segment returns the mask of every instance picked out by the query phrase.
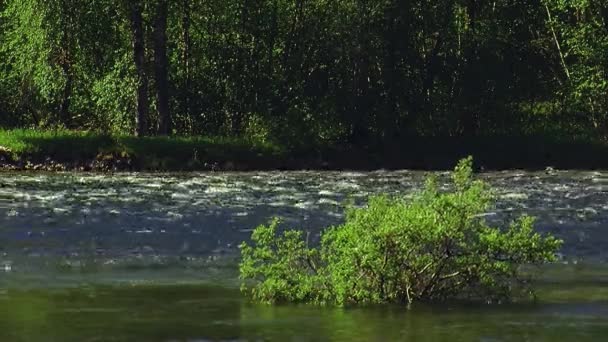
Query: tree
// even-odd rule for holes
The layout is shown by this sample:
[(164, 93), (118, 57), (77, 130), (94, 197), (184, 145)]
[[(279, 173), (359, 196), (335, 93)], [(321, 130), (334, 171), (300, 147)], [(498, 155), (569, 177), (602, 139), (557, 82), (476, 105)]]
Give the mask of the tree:
[(407, 136), (533, 135), (584, 135), (590, 138), (608, 138), (607, 5), (601, 0), (476, 1), (472, 0), (411, 1), (235, 0), (128, 1), (124, 0), (7, 0), (0, 2), (0, 99), (5, 122), (14, 125), (64, 126), (73, 128), (135, 133), (231, 135), (281, 141), (289, 145), (358, 144), (365, 147), (392, 144)]
[(586, 0), (566, 1), (546, 0), (544, 4), (547, 15), (547, 25), (554, 39), (556, 49), (565, 77), (564, 86), (561, 91), (570, 107), (569, 112), (578, 117), (584, 116), (582, 121), (589, 122), (595, 131), (604, 138), (608, 138), (608, 4), (604, 1)]
[(182, 64), (184, 69), (185, 79), (183, 93), (183, 104), (185, 115), (190, 118), (191, 114), (191, 79), (192, 75), (190, 62), (191, 58), (192, 43), (190, 29), (191, 31), (191, 7), (190, 0), (182, 0), (182, 18), (181, 22), (182, 26), (183, 51), (182, 60)]
[(166, 0), (158, 0), (156, 6), (156, 13), (154, 24), (154, 59), (155, 81), (157, 100), (157, 107), (159, 115), (159, 135), (169, 135), (171, 132), (171, 118), (169, 104), (169, 92), (168, 67), (169, 69), (167, 54), (167, 27), (168, 5)]
[(133, 58), (137, 75), (137, 111), (135, 119), (136, 125), (135, 136), (144, 136), (147, 134), (148, 110), (148, 80), (145, 69), (145, 51), (144, 28), (142, 14), (143, 6), (141, 1), (138, 0), (134, 1), (128, 1), (130, 13), (130, 17), (132, 41)]
[[(25, 1), (8, 1), (2, 17), (9, 20), (3, 46), (4, 51), (11, 62), (10, 68), (15, 70), (8, 77), (15, 78), (16, 84), (21, 83), (18, 107), (32, 107), (31, 114), (40, 121), (52, 121), (56, 124), (70, 125), (70, 101), (73, 84), (73, 57), (77, 48), (73, 33), (75, 12), (66, 10), (70, 5), (67, 0), (44, 1), (32, 0)], [(44, 113), (53, 112), (53, 117), (42, 118), (36, 112), (43, 108)]]

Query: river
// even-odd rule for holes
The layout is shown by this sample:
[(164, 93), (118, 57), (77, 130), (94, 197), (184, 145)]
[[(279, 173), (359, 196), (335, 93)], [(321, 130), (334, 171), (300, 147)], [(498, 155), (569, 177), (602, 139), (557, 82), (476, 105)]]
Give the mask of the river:
[[(486, 216), (488, 221), (498, 223), (525, 213), (538, 217), (537, 230), (551, 233), (565, 240), (558, 264), (545, 269), (538, 303), (503, 306), (469, 306), (460, 304), (398, 308), (329, 309), (296, 306), (270, 307), (250, 305), (238, 293), (235, 265), (240, 241), (247, 240), (254, 227), (276, 216), (283, 217), (284, 226), (308, 230), (316, 237), (322, 228), (342, 221), (345, 202), (362, 205), (367, 197), (378, 192), (410, 196), (421, 187), (426, 173), (415, 171), (339, 172), (301, 172), (150, 174), (0, 173), (0, 301), (0, 327), (2, 340), (87, 340), (99, 335), (102, 340), (132, 340), (144, 335), (146, 340), (358, 340), (389, 340), (409, 337), (416, 340), (554, 340), (559, 337), (593, 340), (608, 332), (608, 274), (608, 172), (574, 171), (525, 172), (521, 171), (489, 172), (480, 175), (496, 189), (498, 204)], [(448, 173), (437, 173), (442, 183), (447, 184)]]

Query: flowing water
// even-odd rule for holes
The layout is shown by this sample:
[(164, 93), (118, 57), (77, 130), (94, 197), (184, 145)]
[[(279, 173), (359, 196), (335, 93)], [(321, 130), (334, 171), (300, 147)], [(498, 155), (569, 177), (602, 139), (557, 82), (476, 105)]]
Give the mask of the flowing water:
[[(252, 228), (276, 215), (284, 218), (284, 225), (309, 231), (314, 240), (322, 227), (341, 222), (346, 201), (361, 205), (370, 194), (386, 193), (410, 196), (422, 186), (425, 173), (408, 171), (372, 172), (292, 172), (148, 174), (0, 173), (0, 340), (48, 341), (89, 340), (297, 340), (464, 340), (596, 340), (608, 333), (608, 172), (565, 171), (545, 172), (493, 172), (480, 175), (495, 187), (499, 200), (495, 209), (485, 214), (489, 222), (503, 222), (525, 212), (538, 217), (537, 228), (565, 239), (560, 263), (544, 270), (539, 302), (506, 306), (471, 305), (415, 306), (408, 310), (401, 308), (330, 309), (301, 306), (269, 307), (249, 305), (238, 293), (235, 266), (239, 243), (250, 236)], [(447, 184), (448, 173), (439, 173), (439, 178)]]

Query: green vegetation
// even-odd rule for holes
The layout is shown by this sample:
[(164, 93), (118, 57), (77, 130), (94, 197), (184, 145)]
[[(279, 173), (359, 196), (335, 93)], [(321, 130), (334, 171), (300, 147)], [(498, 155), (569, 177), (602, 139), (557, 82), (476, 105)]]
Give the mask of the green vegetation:
[[(179, 137), (152, 137), (138, 138), (127, 135), (108, 135), (64, 130), (50, 131), (18, 130), (0, 130), (0, 155), (11, 160), (13, 165), (28, 162), (46, 167), (54, 163), (61, 163), (66, 166), (105, 169), (117, 166), (121, 169), (172, 170), (194, 170), (216, 168), (257, 167), (265, 162), (279, 159), (283, 152), (278, 146), (239, 138)], [(125, 165), (115, 165), (118, 160)]]
[(365, 208), (350, 208), (344, 224), (323, 231), (319, 248), (310, 247), (301, 230), (289, 230), (277, 235), (277, 221), (257, 227), (252, 236), (252, 244), (242, 243), (240, 270), (244, 290), (256, 301), (271, 303), (276, 302), (302, 302), (344, 304), (409, 303), (419, 300), (428, 301), (440, 301), (452, 299), (467, 299), (493, 301), (509, 300), (519, 294), (530, 290), (530, 273), (522, 271), (522, 266), (552, 262), (562, 242), (550, 236), (544, 237), (534, 231), (532, 217), (523, 216), (504, 229), (492, 228), (485, 223), (483, 215), (492, 205), (492, 192), (484, 182), (472, 178), (472, 158), (461, 160), (453, 174), (453, 190), (446, 192), (440, 191), (434, 179), (429, 177), (423, 191), (410, 201), (398, 198), (372, 197)]
[(608, 4), (601, 0), (457, 1), (266, 0), (262, 1), (222, 0), (145, 1), (105, 0), (0, 0), (0, 127), (44, 129), (67, 128), (114, 135), (136, 134), (140, 135), (221, 136), (276, 142), (289, 147), (320, 146), (347, 143), (362, 148), (370, 146), (402, 146), (404, 139), (423, 137), (484, 137), (575, 136), (590, 140), (604, 140), (608, 135)]
[(558, 139), (551, 137), (419, 137), (404, 139), (389, 147), (378, 145), (361, 147), (350, 144), (295, 146), (252, 138), (240, 137), (175, 136), (171, 137), (136, 137), (129, 135), (96, 133), (91, 131), (14, 129), (10, 130), (0, 129), (0, 167), (23, 169), (66, 170), (125, 170), (140, 171), (239, 170), (313, 169), (352, 169), (365, 170), (382, 168), (389, 169), (449, 169), (463, 156), (474, 153), (478, 165), (486, 169), (530, 168), (543, 169), (549, 166), (561, 169), (570, 168), (608, 168), (608, 143), (562, 137)]

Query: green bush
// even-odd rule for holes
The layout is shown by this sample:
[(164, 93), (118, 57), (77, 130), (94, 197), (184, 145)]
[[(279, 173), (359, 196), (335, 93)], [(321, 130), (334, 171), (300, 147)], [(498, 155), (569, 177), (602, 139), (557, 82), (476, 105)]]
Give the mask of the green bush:
[(522, 266), (535, 265), (553, 261), (562, 242), (551, 236), (542, 236), (533, 230), (533, 217), (523, 216), (502, 230), (488, 226), (482, 216), (493, 205), (493, 194), (486, 183), (472, 178), (472, 158), (461, 160), (453, 174), (453, 189), (448, 192), (439, 191), (436, 181), (432, 176), (427, 180), (424, 189), (411, 200), (382, 196), (372, 197), (365, 208), (349, 208), (344, 224), (323, 231), (320, 248), (310, 248), (301, 231), (289, 230), (277, 235), (278, 219), (256, 228), (252, 236), (252, 244), (241, 243), (242, 260), (240, 264), (240, 276), (243, 282), (242, 289), (256, 301), (268, 303), (283, 302), (302, 302), (343, 305), (350, 304), (409, 303), (417, 300), (438, 301), (453, 299), (483, 300), (490, 302), (509, 300), (532, 290), (530, 284), (532, 272), (522, 270)]

